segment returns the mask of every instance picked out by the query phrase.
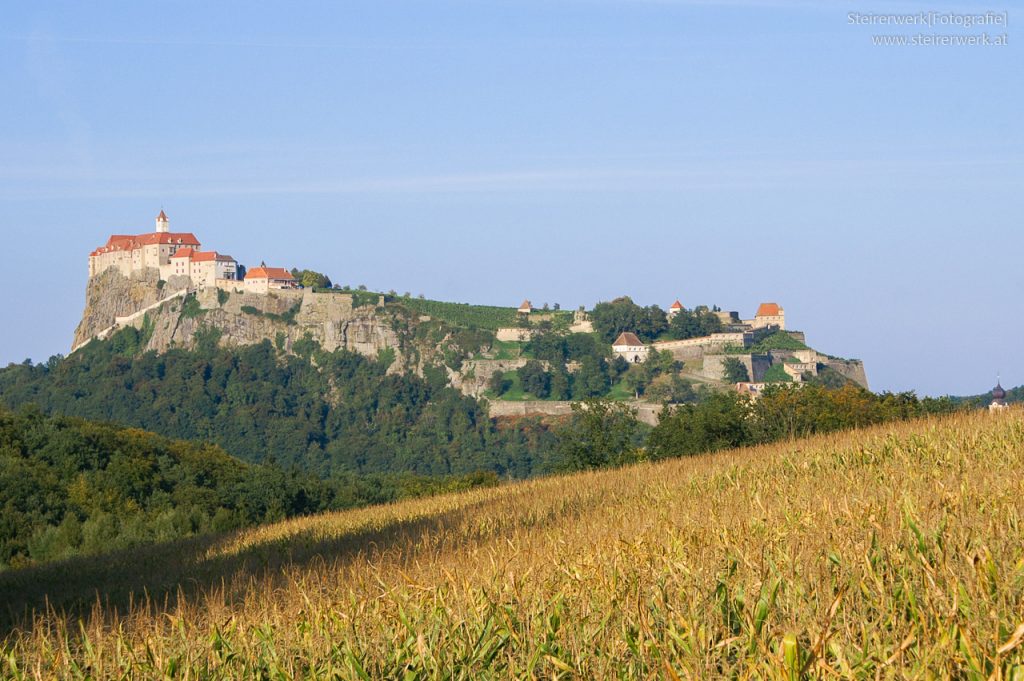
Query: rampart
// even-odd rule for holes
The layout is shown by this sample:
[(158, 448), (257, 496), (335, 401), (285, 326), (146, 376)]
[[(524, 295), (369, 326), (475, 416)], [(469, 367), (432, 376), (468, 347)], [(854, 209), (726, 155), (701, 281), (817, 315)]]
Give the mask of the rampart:
[[(572, 401), (506, 401), (496, 400), (489, 402), (489, 412), (491, 417), (513, 417), (536, 416), (566, 417), (572, 414)], [(652, 426), (657, 424), (658, 415), (662, 409), (662, 405), (636, 401), (625, 402), (637, 411), (637, 420)]]

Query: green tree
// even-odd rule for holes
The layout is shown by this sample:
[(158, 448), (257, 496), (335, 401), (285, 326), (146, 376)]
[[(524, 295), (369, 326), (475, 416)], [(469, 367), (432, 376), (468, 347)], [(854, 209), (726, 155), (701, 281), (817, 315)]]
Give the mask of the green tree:
[(638, 447), (641, 435), (641, 426), (636, 417), (636, 410), (624, 404), (600, 399), (594, 399), (572, 404), (573, 416), (558, 434), (558, 445), (561, 455), (570, 467), (579, 470), (621, 465), (639, 460), (641, 456)]
[(740, 446), (752, 442), (752, 436), (748, 425), (750, 410), (749, 402), (745, 397), (731, 393), (714, 393), (698, 404), (686, 404), (664, 409), (659, 415), (658, 423), (647, 438), (647, 450), (651, 459), (661, 459), (714, 451), (725, 448)]
[(550, 396), (556, 400), (569, 400), (571, 393), (570, 377), (565, 368), (560, 366), (555, 368), (551, 374), (550, 391)]
[(499, 397), (505, 393), (511, 386), (512, 382), (505, 378), (505, 373), (499, 370), (495, 370), (488, 381), (488, 388), (494, 395)]
[(717, 315), (705, 306), (698, 306), (691, 310), (685, 309), (674, 315), (668, 326), (668, 334), (671, 338), (679, 340), (707, 336), (713, 333), (720, 333), (723, 329), (723, 324)]
[(605, 342), (611, 344), (623, 331), (633, 331), (642, 341), (649, 342), (667, 329), (667, 318), (665, 312), (656, 305), (644, 307), (635, 304), (631, 298), (623, 296), (610, 302), (598, 303), (591, 314), (591, 318), (595, 330)]
[(325, 274), (311, 270), (305, 269), (303, 270), (293, 269), (292, 274), (295, 278), (298, 284), (306, 288), (326, 289), (332, 287), (332, 283), (329, 277)]
[(580, 369), (573, 383), (573, 398), (579, 400), (601, 396), (606, 394), (610, 386), (607, 361), (603, 357), (585, 356), (581, 362)]
[(750, 376), (747, 367), (742, 361), (735, 357), (727, 357), (723, 363), (724, 375), (726, 381), (730, 383), (749, 382)]
[(644, 395), (650, 400), (673, 404), (692, 403), (699, 401), (700, 396), (690, 383), (683, 379), (675, 372), (652, 382), (650, 386), (646, 388)]
[(542, 364), (536, 360), (530, 360), (523, 366), (517, 369), (517, 373), (524, 390), (540, 399), (546, 399), (550, 393), (551, 376), (544, 368)]

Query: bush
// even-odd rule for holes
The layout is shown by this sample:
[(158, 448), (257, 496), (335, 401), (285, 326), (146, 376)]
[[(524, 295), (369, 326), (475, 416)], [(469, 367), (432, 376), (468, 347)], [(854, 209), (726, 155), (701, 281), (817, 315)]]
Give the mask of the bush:
[(540, 399), (545, 399), (550, 395), (551, 376), (543, 367), (541, 363), (535, 360), (530, 360), (523, 366), (516, 370), (524, 390), (530, 393)]
[(638, 446), (642, 440), (643, 429), (636, 417), (636, 410), (622, 403), (598, 399), (572, 403), (573, 414), (569, 422), (558, 433), (559, 451), (568, 467), (579, 470), (617, 466), (637, 461), (642, 457)]
[(499, 370), (495, 370), (488, 381), (488, 389), (497, 397), (499, 397), (509, 390), (512, 384), (511, 380), (506, 379), (504, 373)]
[(190, 294), (185, 297), (182, 307), (181, 316), (185, 318), (194, 318), (199, 316), (205, 312), (201, 307), (198, 300), (194, 294)]
[(727, 357), (723, 363), (723, 367), (726, 381), (730, 383), (749, 382), (750, 376), (746, 366), (742, 361), (734, 357)]

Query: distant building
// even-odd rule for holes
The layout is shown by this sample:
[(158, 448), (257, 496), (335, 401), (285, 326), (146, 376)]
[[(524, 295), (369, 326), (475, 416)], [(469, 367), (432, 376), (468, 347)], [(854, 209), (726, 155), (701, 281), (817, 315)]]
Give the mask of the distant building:
[(753, 399), (758, 399), (763, 392), (767, 384), (763, 382), (739, 382), (735, 384), (736, 391), (742, 395), (748, 395)]
[[(196, 286), (214, 286), (214, 279), (235, 279), (237, 271), (237, 263), (229, 256), (221, 256), (215, 252), (207, 253), (202, 251), (200, 242), (192, 232), (170, 232), (168, 216), (161, 210), (155, 221), (155, 232), (136, 235), (112, 235), (105, 244), (89, 254), (89, 277), (95, 277), (110, 269), (116, 269), (127, 277), (133, 272), (151, 268), (159, 270), (160, 279), (166, 280), (176, 274), (192, 277)], [(179, 253), (187, 251), (187, 258)]]
[(527, 315), (531, 313), (533, 309), (531, 302), (528, 300), (524, 300), (519, 307), (517, 311), (520, 314), (525, 314)]
[(680, 301), (677, 299), (670, 307), (668, 311), (667, 315), (670, 320), (678, 314), (683, 311), (683, 307)]
[(791, 377), (796, 382), (803, 382), (806, 375), (814, 376), (818, 375), (817, 362), (784, 361), (781, 365), (785, 373)]
[(169, 259), (173, 275), (190, 277), (194, 285), (201, 288), (211, 286), (215, 286), (218, 279), (233, 281), (237, 279), (237, 263), (231, 256), (219, 254), (215, 251), (197, 251), (190, 248), (181, 248)]
[(997, 381), (997, 385), (991, 392), (992, 400), (988, 408), (990, 412), (995, 412), (1004, 410), (1008, 408), (1005, 400), (1006, 394), (999, 381)]
[(785, 320), (784, 309), (776, 303), (770, 302), (761, 303), (755, 315), (754, 319), (749, 321), (750, 326), (755, 329), (760, 328), (775, 327), (781, 330), (785, 330)]
[(649, 349), (633, 332), (622, 332), (612, 345), (613, 353), (624, 358), (630, 363), (639, 363), (645, 360), (648, 355)]
[(244, 288), (245, 292), (266, 293), (272, 290), (296, 288), (296, 279), (287, 269), (262, 266), (247, 270), (244, 281)]
[(712, 310), (712, 314), (716, 316), (723, 325), (724, 328), (728, 329), (735, 327), (743, 326), (743, 323), (739, 316), (738, 312), (734, 311), (728, 311)]

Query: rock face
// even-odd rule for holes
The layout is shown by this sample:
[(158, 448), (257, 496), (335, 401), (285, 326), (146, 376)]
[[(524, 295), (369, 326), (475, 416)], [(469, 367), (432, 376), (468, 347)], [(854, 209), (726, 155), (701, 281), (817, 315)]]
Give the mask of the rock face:
[(135, 271), (131, 277), (126, 277), (115, 270), (108, 270), (99, 276), (89, 280), (86, 291), (86, 303), (82, 318), (75, 332), (72, 348), (76, 348), (114, 325), (116, 318), (130, 315), (169, 296), (187, 286), (189, 279), (177, 278), (169, 282), (160, 283), (158, 270), (154, 269)]
[[(453, 387), (470, 396), (479, 397), (485, 392), (491, 376), (496, 370), (503, 373), (517, 369), (525, 365), (530, 360), (522, 359), (498, 360), (494, 359), (474, 359), (466, 361), (459, 372), (449, 371), (449, 378)], [(546, 368), (547, 363), (543, 362)]]
[(838, 373), (858, 384), (868, 390), (869, 387), (863, 362), (860, 360), (852, 360), (828, 358), (824, 363)]
[(308, 339), (317, 342), (327, 352), (341, 347), (376, 359), (383, 350), (392, 350), (396, 357), (390, 369), (399, 371), (406, 365), (395, 315), (371, 304), (354, 308), (352, 295), (332, 292), (315, 293), (310, 290), (285, 290), (262, 294), (206, 288), (184, 295), (189, 279), (159, 283), (156, 270), (144, 270), (129, 278), (111, 270), (90, 281), (87, 291), (86, 308), (75, 335), (74, 348), (113, 327), (132, 326), (149, 333), (146, 349), (161, 352), (173, 347), (189, 349), (194, 347), (205, 331), (216, 331), (221, 346), (243, 346), (269, 340), (282, 350), (291, 351), (298, 342)]

